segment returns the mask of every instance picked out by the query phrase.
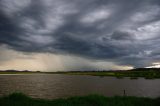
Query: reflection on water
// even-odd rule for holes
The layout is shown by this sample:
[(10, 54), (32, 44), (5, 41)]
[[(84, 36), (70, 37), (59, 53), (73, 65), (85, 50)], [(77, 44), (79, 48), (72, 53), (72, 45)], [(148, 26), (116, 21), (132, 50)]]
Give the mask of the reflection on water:
[(95, 76), (91, 76), (71, 75), (64, 75), (43, 74), (39, 75), (0, 75), (0, 96), (8, 94), (16, 91), (21, 92), (22, 92), (33, 97), (40, 98), (50, 98), (48, 99), (55, 98), (68, 97), (78, 95), (99, 94), (105, 95), (108, 96), (123, 95), (123, 90), (125, 89), (126, 90), (126, 94), (130, 96), (139, 96), (156, 97), (160, 96), (160, 79), (151, 80), (147, 80), (142, 78), (131, 80), (129, 78), (119, 79), (112, 77), (103, 77), (103, 78)]

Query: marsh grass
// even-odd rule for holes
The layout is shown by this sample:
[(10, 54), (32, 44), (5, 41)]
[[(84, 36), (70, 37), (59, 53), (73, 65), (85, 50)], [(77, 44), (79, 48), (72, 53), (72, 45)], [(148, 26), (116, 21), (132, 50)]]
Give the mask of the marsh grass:
[(160, 98), (155, 99), (139, 97), (131, 97), (125, 96), (121, 97), (119, 96), (111, 97), (107, 97), (99, 95), (80, 96), (72, 97), (65, 99), (46, 100), (42, 99), (37, 99), (29, 97), (21, 93), (14, 93), (8, 96), (2, 97), (0, 99), (0, 106), (160, 106)]
[(3, 71), (5, 72), (0, 71), (0, 75), (3, 74), (60, 74), (75, 75), (85, 75), (98, 76), (103, 77), (108, 76), (115, 77), (119, 79), (121, 79), (125, 77), (130, 77), (130, 79), (139, 79), (137, 78), (142, 77), (146, 79), (159, 79), (160, 77), (160, 71), (150, 70), (146, 71), (142, 69), (141, 69), (137, 71), (76, 71), (60, 72), (31, 72), (33, 71), (25, 72), (18, 71), (16, 72), (7, 72)]
[(76, 75), (85, 75), (98, 76), (102, 77), (109, 76), (115, 77), (119, 79), (121, 79), (125, 77), (130, 77), (130, 79), (139, 79), (137, 78), (142, 77), (146, 79), (159, 79), (160, 77), (160, 71), (145, 71), (141, 70), (143, 71), (111, 71), (113, 72), (109, 71), (111, 72), (103, 71), (98, 71), (84, 72), (86, 71), (78, 72), (75, 71), (71, 72), (73, 71), (69, 72), (57, 72), (57, 74), (61, 74)]

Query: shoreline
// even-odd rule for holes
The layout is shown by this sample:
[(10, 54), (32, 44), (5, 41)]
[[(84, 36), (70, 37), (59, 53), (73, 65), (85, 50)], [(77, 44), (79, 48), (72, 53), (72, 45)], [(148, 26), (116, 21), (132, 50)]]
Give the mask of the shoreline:
[(120, 79), (122, 78), (129, 77), (131, 79), (145, 78), (146, 79), (160, 79), (160, 71), (80, 71), (82, 72), (78, 71), (74, 71), (62, 72), (19, 72), (21, 71), (17, 72), (2, 72), (1, 70), (0, 75), (33, 75), (31, 74), (36, 75), (55, 74), (73, 75), (87, 75), (92, 76), (107, 77), (115, 77)]
[(143, 97), (125, 96), (120, 96), (108, 97), (100, 95), (96, 95), (80, 96), (68, 97), (70, 98), (62, 99), (62, 98), (50, 100), (48, 99), (42, 99), (32, 98), (21, 93), (13, 93), (7, 96), (1, 97), (0, 98), (0, 106), (159, 106), (160, 102), (160, 98), (151, 98)]

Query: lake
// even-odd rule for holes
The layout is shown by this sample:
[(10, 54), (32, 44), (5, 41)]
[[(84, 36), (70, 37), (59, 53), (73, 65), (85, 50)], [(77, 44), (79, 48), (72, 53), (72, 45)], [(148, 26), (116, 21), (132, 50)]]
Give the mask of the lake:
[(123, 94), (123, 90), (127, 91), (126, 92), (126, 95), (131, 96), (137, 96), (150, 97), (154, 98), (160, 96), (160, 79), (156, 79), (152, 80), (141, 78), (137, 79), (133, 79), (127, 78), (119, 79), (112, 77), (103, 77), (93, 76), (73, 75), (52, 74), (36, 74), (22, 75), (17, 74), (13, 75), (0, 75), (0, 96), (9, 94), (15, 92), (21, 92), (26, 94), (32, 97), (39, 98), (55, 99), (56, 98), (64, 98), (72, 96), (80, 95), (99, 94), (107, 96), (113, 96), (117, 95), (122, 96)]

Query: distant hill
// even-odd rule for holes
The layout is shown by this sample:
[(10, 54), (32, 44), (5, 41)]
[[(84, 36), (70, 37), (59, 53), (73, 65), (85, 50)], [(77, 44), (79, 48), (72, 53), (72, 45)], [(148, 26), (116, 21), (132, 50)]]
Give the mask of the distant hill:
[(18, 70), (0, 70), (0, 72), (32, 72), (34, 71), (24, 70), (20, 70), (22, 71)]

